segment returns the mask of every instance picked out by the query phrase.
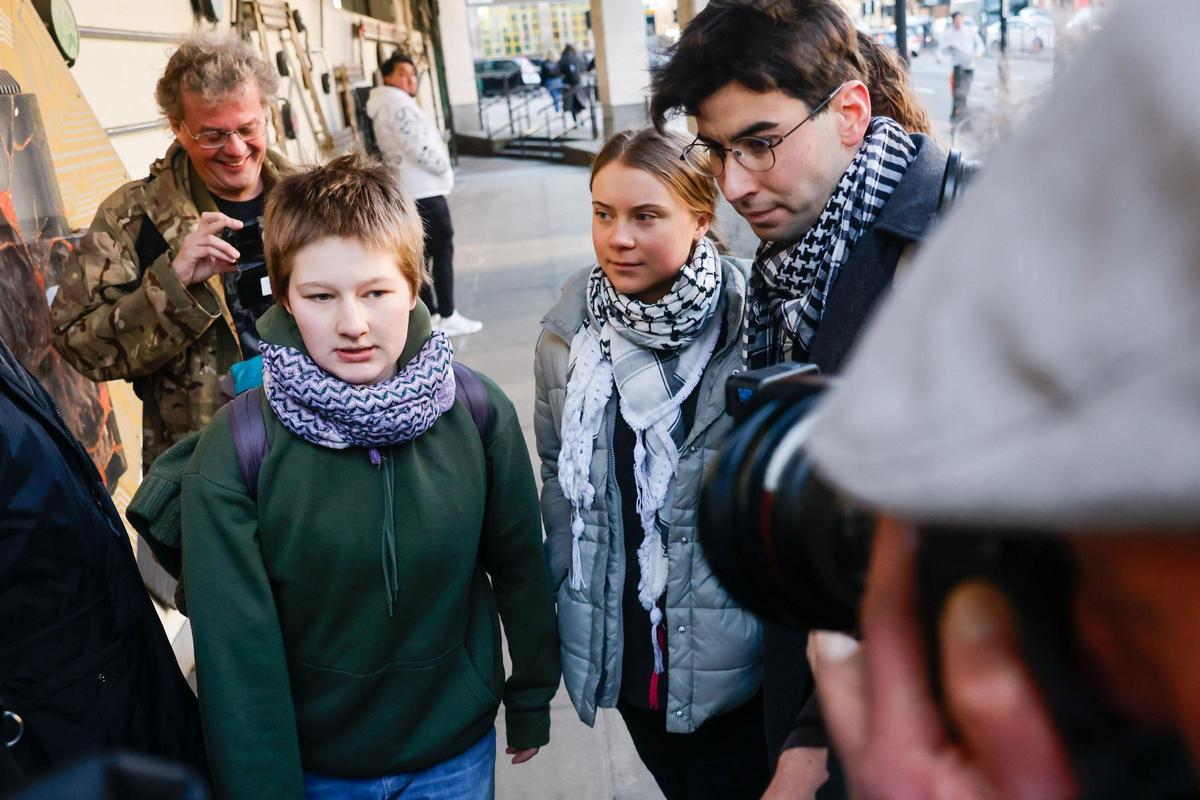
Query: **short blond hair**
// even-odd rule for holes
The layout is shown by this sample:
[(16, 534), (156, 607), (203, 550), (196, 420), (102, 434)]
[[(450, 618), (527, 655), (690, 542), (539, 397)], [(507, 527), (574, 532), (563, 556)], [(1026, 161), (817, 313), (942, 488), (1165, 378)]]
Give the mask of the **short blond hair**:
[(233, 35), (210, 32), (191, 34), (171, 56), (163, 73), (156, 85), (155, 98), (161, 112), (171, 121), (176, 122), (183, 120), (183, 92), (188, 92), (207, 104), (214, 104), (228, 97), (250, 80), (257, 84), (264, 109), (268, 106), (278, 87), (278, 77), (274, 69), (266, 63), (249, 43)]
[(281, 301), (286, 300), (295, 254), (307, 246), (328, 237), (353, 239), (378, 252), (394, 255), (401, 274), (408, 282), (415, 297), (424, 283), (424, 232), (415, 204), (386, 166), (357, 152), (332, 160), (326, 165), (307, 168), (284, 177), (269, 192), (263, 223), (264, 252), (274, 297)]

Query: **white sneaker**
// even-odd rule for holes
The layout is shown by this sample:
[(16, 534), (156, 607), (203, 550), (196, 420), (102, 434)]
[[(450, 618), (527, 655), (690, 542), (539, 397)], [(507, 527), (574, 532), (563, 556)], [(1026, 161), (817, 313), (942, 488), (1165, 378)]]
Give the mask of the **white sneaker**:
[(437, 326), (438, 330), (450, 337), (474, 334), (479, 332), (483, 326), (481, 322), (470, 319), (456, 311), (447, 317), (441, 318)]
[(433, 331), (439, 330), (441, 322), (441, 318), (440, 314), (435, 313), (431, 313), (431, 327)]

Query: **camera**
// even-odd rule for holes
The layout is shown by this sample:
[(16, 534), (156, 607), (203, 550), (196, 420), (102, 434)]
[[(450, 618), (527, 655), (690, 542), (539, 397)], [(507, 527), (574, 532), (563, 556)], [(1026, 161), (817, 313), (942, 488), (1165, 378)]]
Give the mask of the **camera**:
[(732, 598), (768, 621), (804, 628), (854, 631), (874, 524), (873, 516), (854, 507), (814, 474), (805, 446), (813, 420), (811, 412), (833, 379), (820, 375), (813, 364), (787, 364), (742, 372), (731, 377), (726, 384), (726, 408), (735, 418), (735, 427), (705, 478), (700, 507), (700, 538), (709, 564)]
[(246, 221), (241, 229), (224, 228), (220, 237), (240, 252), (237, 264), (236, 286), (239, 301), (242, 307), (249, 310), (254, 310), (271, 304), (273, 300), (265, 259), (260, 217)]
[[(711, 570), (734, 600), (766, 621), (797, 628), (857, 632), (859, 607), (864, 592), (876, 515), (848, 499), (821, 478), (807, 452), (809, 437), (820, 414), (819, 401), (835, 381), (808, 364), (790, 364), (739, 373), (726, 382), (726, 405), (736, 422), (733, 430), (705, 477), (699, 514), (699, 538)], [(1056, 724), (1080, 785), (1080, 796), (1096, 800), (1196, 796), (1185, 752), (1174, 738), (1133, 725), (1108, 703), (1082, 651), (1072, 612), (1078, 573), (1072, 550), (1053, 532), (924, 524), (916, 555), (916, 612), (934, 696), (940, 696), (938, 621), (950, 593), (963, 582), (977, 580), (991, 584), (1007, 598), (1014, 617), (1018, 646)]]

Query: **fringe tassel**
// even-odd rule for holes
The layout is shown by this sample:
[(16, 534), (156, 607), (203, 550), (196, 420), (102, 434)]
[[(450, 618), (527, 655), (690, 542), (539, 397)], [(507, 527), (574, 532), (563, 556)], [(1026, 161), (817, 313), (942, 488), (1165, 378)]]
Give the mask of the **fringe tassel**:
[(664, 669), (662, 651), (659, 639), (659, 631), (661, 627), (663, 616), (661, 609), (656, 604), (650, 612), (651, 628), (651, 636), (654, 659), (654, 674), (658, 675), (662, 673)]

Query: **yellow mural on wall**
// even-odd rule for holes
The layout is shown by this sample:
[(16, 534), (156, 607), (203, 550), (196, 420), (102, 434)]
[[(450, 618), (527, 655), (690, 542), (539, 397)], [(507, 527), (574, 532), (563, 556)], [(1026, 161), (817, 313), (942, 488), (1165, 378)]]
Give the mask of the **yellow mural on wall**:
[(0, 329), (15, 353), (53, 396), (69, 426), (88, 449), (122, 512), (140, 479), (140, 404), (127, 383), (119, 382), (97, 386), (73, 371), (50, 346), (48, 305), (54, 296), (62, 263), (75, 246), (79, 232), (89, 224), (100, 202), (129, 177), (37, 11), (29, 0), (0, 0), (0, 67), (6, 74), (4, 117), (6, 168), (0, 176), (0, 229), (5, 245), (0, 256), (0, 283), (6, 290), (0, 298)]

